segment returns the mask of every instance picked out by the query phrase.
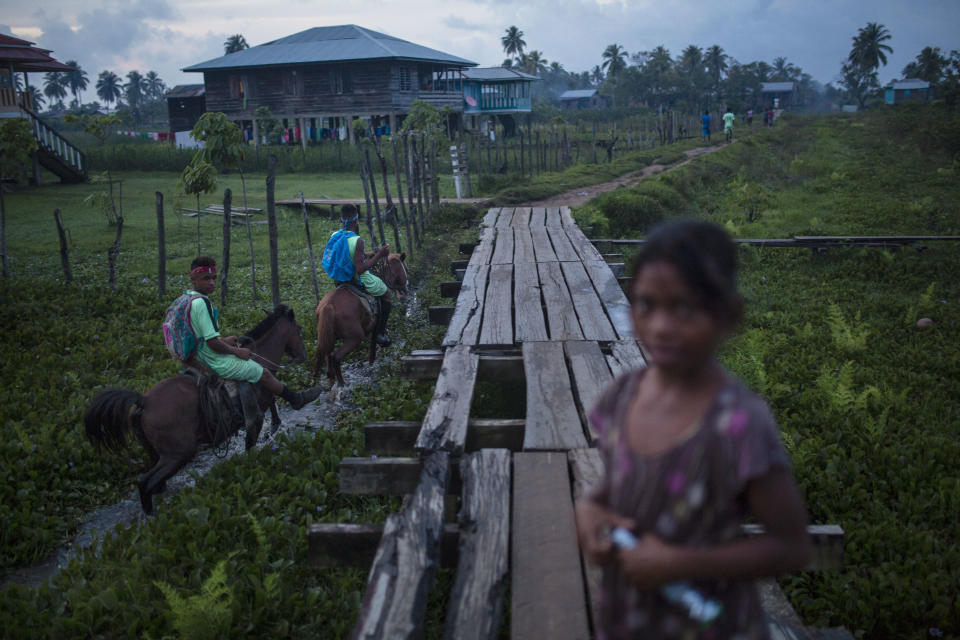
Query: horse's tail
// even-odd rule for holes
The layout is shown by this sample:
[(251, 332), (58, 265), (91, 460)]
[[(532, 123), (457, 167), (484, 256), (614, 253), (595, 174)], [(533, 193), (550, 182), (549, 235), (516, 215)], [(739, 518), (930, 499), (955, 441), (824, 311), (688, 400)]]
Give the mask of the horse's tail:
[(108, 389), (95, 396), (90, 402), (84, 416), (84, 425), (87, 436), (98, 452), (103, 447), (117, 454), (127, 448), (125, 432), (138, 428), (142, 410), (142, 395), (136, 392), (122, 389)]
[(317, 340), (316, 361), (314, 369), (314, 378), (318, 377), (325, 367), (327, 356), (333, 351), (335, 344), (335, 309), (331, 301), (328, 300), (320, 303), (315, 311), (317, 318)]

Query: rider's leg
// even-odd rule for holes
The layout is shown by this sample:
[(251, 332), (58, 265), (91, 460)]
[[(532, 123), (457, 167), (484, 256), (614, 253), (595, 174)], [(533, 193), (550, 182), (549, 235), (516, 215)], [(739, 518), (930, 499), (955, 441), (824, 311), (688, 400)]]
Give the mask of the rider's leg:
[(259, 382), (268, 390), (275, 395), (284, 399), (295, 409), (299, 409), (316, 399), (319, 395), (321, 390), (319, 386), (303, 391), (293, 391), (281, 382), (268, 370), (265, 368)]
[(391, 303), (389, 298), (390, 294), (388, 292), (378, 298), (380, 305), (380, 312), (378, 320), (378, 324), (376, 330), (376, 342), (381, 346), (389, 346), (391, 343), (386, 334), (386, 328), (387, 322), (391, 309)]

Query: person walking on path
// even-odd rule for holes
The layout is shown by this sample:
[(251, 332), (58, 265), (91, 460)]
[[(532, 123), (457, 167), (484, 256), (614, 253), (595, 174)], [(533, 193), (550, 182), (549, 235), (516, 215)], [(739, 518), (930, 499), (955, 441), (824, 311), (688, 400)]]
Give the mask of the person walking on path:
[(707, 144), (711, 144), (711, 117), (709, 111), (706, 109), (701, 117), (702, 132), (701, 130), (702, 138), (706, 140)]
[(728, 107), (722, 118), (724, 125), (725, 138), (727, 143), (731, 142), (733, 137), (733, 131), (735, 116)]

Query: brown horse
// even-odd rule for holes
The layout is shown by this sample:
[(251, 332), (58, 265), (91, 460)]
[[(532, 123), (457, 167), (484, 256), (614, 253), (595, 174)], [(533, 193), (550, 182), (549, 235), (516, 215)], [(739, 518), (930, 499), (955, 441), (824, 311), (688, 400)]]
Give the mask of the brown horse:
[[(143, 395), (130, 390), (112, 389), (101, 392), (91, 400), (84, 417), (85, 429), (88, 437), (98, 451), (103, 447), (118, 454), (127, 447), (125, 432), (132, 431), (148, 453), (152, 468), (138, 480), (138, 488), (143, 510), (148, 515), (152, 513), (152, 495), (163, 492), (167, 480), (191, 460), (202, 444), (217, 446), (232, 436), (236, 429), (211, 442), (203, 425), (200, 393), (193, 377), (183, 375), (161, 380)], [(300, 325), (296, 322), (293, 311), (281, 304), (240, 341), (247, 340), (256, 360), (269, 368), (286, 354), (296, 362), (305, 362), (306, 354)], [(257, 385), (259, 403), (261, 411), (272, 405), (274, 395)], [(245, 443), (248, 450), (256, 444), (262, 425), (262, 419), (255, 429), (247, 429)]]
[[(344, 286), (327, 293), (315, 309), (317, 321), (317, 347), (314, 376), (318, 378), (326, 363), (326, 374), (333, 383), (344, 384), (341, 365), (343, 359), (361, 343), (365, 336), (370, 334), (376, 329), (377, 319), (355, 293)], [(377, 263), (371, 270), (382, 279), (388, 288), (402, 298), (406, 293), (408, 278), (405, 262), (405, 253), (391, 253)], [(376, 354), (377, 340), (370, 338), (369, 362), (373, 364)], [(334, 349), (337, 339), (343, 340), (339, 348)]]

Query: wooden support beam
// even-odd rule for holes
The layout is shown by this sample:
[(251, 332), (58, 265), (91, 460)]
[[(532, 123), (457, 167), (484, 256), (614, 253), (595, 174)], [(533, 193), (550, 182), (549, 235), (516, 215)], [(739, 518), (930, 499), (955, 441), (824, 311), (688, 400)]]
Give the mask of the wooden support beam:
[[(480, 352), (477, 376), (477, 380), (488, 381), (525, 382), (522, 355), (497, 355)], [(425, 350), (414, 352), (402, 358), (401, 363), (401, 368), (403, 375), (411, 379), (424, 380), (436, 379), (439, 374), (443, 358), (443, 352), (439, 350)]]
[(470, 410), (477, 374), (479, 355), (470, 351), (469, 345), (456, 345), (446, 351), (434, 393), (423, 421), (423, 426), (417, 439), (416, 446), (418, 450), (427, 452), (441, 450), (460, 455), (465, 447)]
[(588, 620), (579, 549), (577, 544), (566, 453), (546, 452), (514, 453), (513, 460), (513, 485), (511, 576), (511, 640), (547, 639), (554, 640), (579, 640), (589, 638)]
[(459, 553), (457, 574), (448, 605), (444, 640), (493, 640), (497, 638), (501, 620), (503, 601), (507, 585), (510, 530), (510, 505), (511, 453), (504, 449), (484, 449), (461, 460), (460, 467), (463, 480), (463, 495), (459, 521), (460, 528)]
[(428, 318), (431, 324), (443, 326), (449, 325), (455, 311), (455, 306), (449, 305), (443, 306), (432, 306), (428, 307)]
[[(312, 566), (323, 569), (334, 568), (350, 568), (369, 567), (373, 561), (383, 533), (384, 524), (322, 523), (313, 523), (308, 528), (308, 561)], [(444, 525), (441, 541), (440, 566), (447, 568), (456, 567), (460, 532), (459, 526), (453, 523)]]
[(463, 255), (468, 255), (472, 254), (478, 243), (471, 243), (459, 243), (459, 253)]
[(468, 266), (469, 260), (452, 260), (450, 264), (451, 266), (451, 272), (455, 274), (457, 270), (464, 269)]
[(460, 292), (462, 285), (461, 281), (445, 281), (439, 283), (440, 296), (444, 298), (457, 298)]
[[(381, 456), (406, 456), (413, 455), (416, 442), (422, 423), (414, 421), (368, 422), (364, 427), (366, 453)], [(501, 448), (516, 451), (522, 450), (525, 421), (521, 419), (475, 419), (469, 419), (465, 452), (473, 452), (483, 449)]]

